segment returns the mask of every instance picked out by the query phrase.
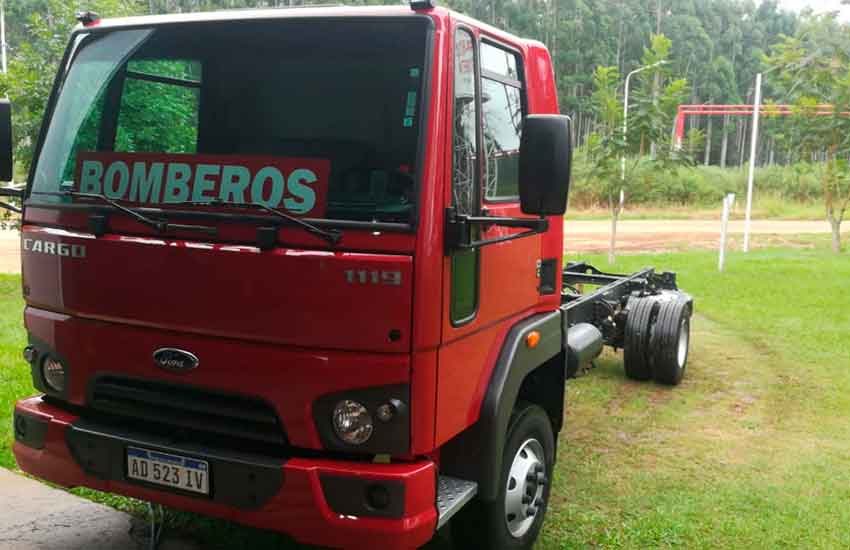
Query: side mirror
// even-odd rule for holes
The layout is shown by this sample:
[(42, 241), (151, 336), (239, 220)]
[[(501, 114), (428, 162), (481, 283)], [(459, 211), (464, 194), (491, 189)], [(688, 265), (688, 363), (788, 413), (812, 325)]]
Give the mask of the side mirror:
[(13, 163), (12, 120), (11, 113), (11, 103), (6, 99), (0, 99), (0, 181), (8, 182), (12, 181), (14, 168)]
[(550, 215), (563, 215), (566, 211), (570, 183), (572, 154), (571, 118), (561, 115), (529, 115), (524, 118), (520, 148), (519, 169), (519, 189), (521, 209), (524, 214), (545, 216)]

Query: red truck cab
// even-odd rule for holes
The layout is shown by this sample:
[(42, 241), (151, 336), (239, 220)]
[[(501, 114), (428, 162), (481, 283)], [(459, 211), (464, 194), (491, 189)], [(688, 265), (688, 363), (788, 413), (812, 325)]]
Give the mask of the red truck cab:
[(566, 358), (561, 293), (563, 214), (569, 177), (569, 122), (559, 115), (553, 65), (545, 47), (442, 8), (419, 2), (412, 7), (310, 8), (190, 14), (102, 20), (89, 16), (72, 36), (49, 103), (25, 197), (22, 231), (23, 294), (34, 385), (44, 394), (16, 403), (14, 453), (22, 470), (60, 485), (88, 487), (285, 533), (299, 541), (324, 547), (410, 549), (426, 543), (453, 515), (463, 547), (530, 548), (543, 522), (562, 414)]

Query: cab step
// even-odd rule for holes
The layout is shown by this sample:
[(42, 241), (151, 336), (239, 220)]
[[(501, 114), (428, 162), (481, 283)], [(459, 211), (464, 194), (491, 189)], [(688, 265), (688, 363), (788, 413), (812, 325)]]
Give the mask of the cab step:
[(440, 476), (438, 479), (437, 497), (438, 519), (437, 529), (441, 528), (477, 494), (478, 486), (476, 482), (464, 480), (448, 476)]

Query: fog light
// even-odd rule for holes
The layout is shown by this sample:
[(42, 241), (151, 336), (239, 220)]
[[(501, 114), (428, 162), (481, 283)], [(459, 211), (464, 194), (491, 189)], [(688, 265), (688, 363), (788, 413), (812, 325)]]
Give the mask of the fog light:
[(46, 356), (42, 364), (42, 375), (45, 382), (50, 390), (61, 393), (65, 391), (65, 367), (57, 360), (49, 356)]
[(351, 400), (345, 400), (338, 403), (333, 412), (333, 425), (336, 435), (344, 442), (351, 445), (359, 445), (364, 443), (369, 440), (373, 432), (373, 421), (371, 415), (364, 405), (358, 402)]
[(382, 485), (375, 484), (368, 487), (366, 491), (366, 495), (367, 505), (374, 510), (385, 510), (390, 504), (391, 498), (388, 489)]

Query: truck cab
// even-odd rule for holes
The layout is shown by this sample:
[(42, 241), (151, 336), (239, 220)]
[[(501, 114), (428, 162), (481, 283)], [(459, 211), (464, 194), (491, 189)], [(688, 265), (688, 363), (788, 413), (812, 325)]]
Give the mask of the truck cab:
[(22, 470), (65, 487), (82, 486), (286, 533), (299, 541), (323, 547), (409, 549), (423, 545), (451, 519), (463, 548), (530, 548), (545, 514), (569, 367), (562, 293), (562, 242), (570, 157), (569, 120), (559, 115), (552, 62), (546, 48), (424, 1), (411, 6), (238, 11), (102, 20), (88, 13), (71, 37), (48, 107), (24, 197), (22, 252), (28, 360), (39, 396), (20, 401), (15, 408), (15, 455)]

